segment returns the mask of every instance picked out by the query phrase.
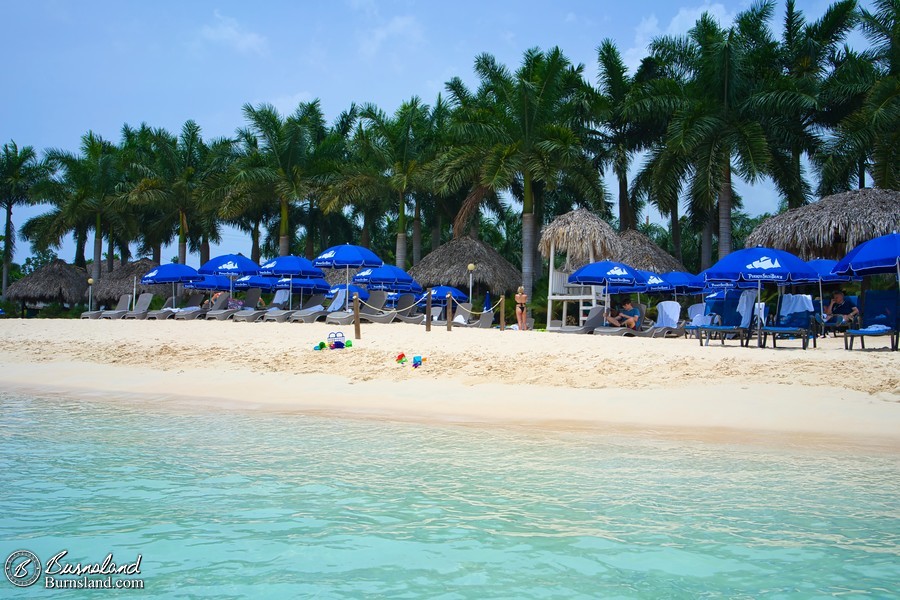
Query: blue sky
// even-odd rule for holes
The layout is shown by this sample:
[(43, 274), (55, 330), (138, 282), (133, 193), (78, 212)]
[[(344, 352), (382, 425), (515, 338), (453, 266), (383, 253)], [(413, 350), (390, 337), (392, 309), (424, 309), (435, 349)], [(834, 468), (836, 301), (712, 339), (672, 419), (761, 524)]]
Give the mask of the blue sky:
[[(330, 121), (353, 102), (373, 102), (389, 112), (414, 94), (431, 104), (450, 77), (458, 76), (473, 85), (472, 63), (476, 54), (487, 51), (514, 69), (526, 48), (560, 46), (573, 63), (584, 63), (586, 77), (596, 81), (596, 48), (604, 38), (612, 38), (633, 68), (645, 54), (646, 44), (657, 35), (685, 33), (704, 10), (726, 23), (750, 3), (740, 0), (671, 2), (664, 0), (539, 2), (535, 0), (483, 2), (460, 0), (455, 2), (347, 0), (328, 2), (154, 2), (31, 0), (4, 3), (1, 32), (9, 57), (4, 66), (4, 93), (0, 95), (0, 140), (44, 148), (76, 149), (81, 135), (90, 129), (117, 142), (123, 122), (135, 125), (145, 122), (177, 132), (187, 118), (199, 122), (205, 137), (229, 136), (242, 124), (241, 105), (268, 102), (288, 113), (300, 102), (319, 98)], [(770, 183), (763, 182), (754, 186), (739, 186), (751, 214), (776, 210), (778, 199)], [(249, 253), (249, 239), (235, 231), (226, 231), (220, 249)], [(826, 0), (797, 0), (809, 19), (818, 18), (829, 4)], [(42, 210), (37, 206), (17, 209), (13, 221), (18, 225)], [(21, 261), (30, 254), (29, 244), (20, 242), (15, 259)], [(780, 1), (772, 27), (778, 32), (784, 8)], [(72, 258), (73, 244), (68, 240), (59, 254), (68, 260)], [(661, 217), (651, 210), (648, 217), (657, 222)], [(168, 248), (163, 259), (176, 253)]]

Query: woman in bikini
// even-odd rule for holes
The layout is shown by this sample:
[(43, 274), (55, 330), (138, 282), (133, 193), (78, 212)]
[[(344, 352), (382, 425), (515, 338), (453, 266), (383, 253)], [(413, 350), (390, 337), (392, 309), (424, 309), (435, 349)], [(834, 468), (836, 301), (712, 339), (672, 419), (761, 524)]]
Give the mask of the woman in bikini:
[(524, 292), (524, 287), (520, 286), (515, 294), (516, 310), (516, 314), (518, 325), (518, 329), (524, 332), (527, 328), (527, 321), (526, 316), (528, 296)]

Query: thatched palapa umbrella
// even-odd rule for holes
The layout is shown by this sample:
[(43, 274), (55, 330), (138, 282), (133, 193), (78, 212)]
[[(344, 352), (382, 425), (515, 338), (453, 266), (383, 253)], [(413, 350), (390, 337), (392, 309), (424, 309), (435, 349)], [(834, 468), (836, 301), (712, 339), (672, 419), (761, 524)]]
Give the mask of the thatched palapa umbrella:
[(673, 271), (686, 271), (684, 265), (656, 244), (645, 235), (635, 230), (627, 230), (619, 234), (619, 238), (621, 249), (614, 259), (637, 269), (661, 273), (665, 273)]
[(88, 275), (85, 270), (71, 265), (60, 259), (56, 259), (44, 266), (10, 285), (7, 290), (7, 300), (21, 302), (58, 302), (73, 305), (78, 303), (84, 298), (88, 285), (87, 281)]
[(144, 258), (136, 261), (120, 264), (118, 268), (106, 274), (99, 280), (94, 283), (93, 292), (94, 301), (99, 304), (116, 302), (123, 293), (131, 295), (146, 292), (158, 292), (161, 288), (156, 285), (141, 285), (140, 280), (147, 273), (160, 265), (149, 259)]
[(487, 288), (496, 294), (514, 291), (521, 283), (521, 273), (496, 251), (485, 243), (467, 236), (463, 236), (452, 240), (428, 254), (416, 265), (407, 272), (424, 287), (443, 285), (462, 287), (468, 286), (469, 280), (468, 264), (474, 264), (473, 281)]
[(863, 189), (845, 192), (826, 197), (816, 202), (773, 216), (762, 223), (747, 237), (746, 246), (751, 247), (759, 245), (786, 250), (806, 260), (817, 258), (840, 259), (862, 242), (900, 230), (900, 191), (877, 189)]
[(572, 271), (588, 263), (606, 259), (612, 259), (620, 250), (620, 242), (612, 227), (593, 213), (586, 209), (579, 209), (560, 216), (542, 229), (539, 244), (540, 251), (543, 256), (551, 258), (551, 270), (553, 266), (553, 260), (557, 252), (566, 254), (566, 264), (563, 271)]

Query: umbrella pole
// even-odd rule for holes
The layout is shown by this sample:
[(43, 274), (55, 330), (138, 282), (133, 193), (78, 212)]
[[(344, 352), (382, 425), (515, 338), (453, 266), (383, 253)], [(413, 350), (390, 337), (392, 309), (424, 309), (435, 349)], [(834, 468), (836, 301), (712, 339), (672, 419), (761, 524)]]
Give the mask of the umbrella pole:
[[(757, 314), (757, 335), (758, 347), (762, 347), (762, 338), (761, 331), (763, 324), (760, 318), (761, 315)], [(761, 295), (761, 280), (758, 280), (757, 293), (756, 303), (753, 310), (757, 313)]]
[(132, 306), (131, 310), (134, 311), (136, 303), (135, 301), (136, 291), (136, 281), (137, 281), (136, 277), (137, 276), (133, 277), (133, 287), (132, 302)]
[(345, 268), (345, 292), (346, 290), (345, 299), (345, 310), (349, 310), (349, 264)]
[(292, 310), (292, 299), (293, 295), (292, 282), (292, 275), (289, 275), (289, 310)]

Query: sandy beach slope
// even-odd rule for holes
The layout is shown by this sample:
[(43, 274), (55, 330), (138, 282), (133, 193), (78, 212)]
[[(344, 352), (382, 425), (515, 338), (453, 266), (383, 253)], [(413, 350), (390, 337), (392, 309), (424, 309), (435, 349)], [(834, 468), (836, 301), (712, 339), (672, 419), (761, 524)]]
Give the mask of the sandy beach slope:
[[(900, 354), (881, 350), (846, 352), (840, 339), (819, 340), (819, 349), (801, 350), (797, 342), (786, 341), (783, 349), (740, 348), (736, 342), (702, 348), (696, 340), (639, 339), (532, 332), (436, 328), (428, 334), (421, 325), (363, 325), (362, 339), (344, 351), (312, 351), (313, 346), (335, 330), (352, 338), (353, 326), (222, 322), (25, 320), (0, 320), (0, 391), (129, 399), (159, 405), (203, 404), (218, 408), (286, 410), (348, 414), (352, 416), (572, 427), (617, 427), (664, 431), (753, 432), (851, 440), (900, 452)], [(394, 362), (399, 352), (428, 358), (420, 370)]]

